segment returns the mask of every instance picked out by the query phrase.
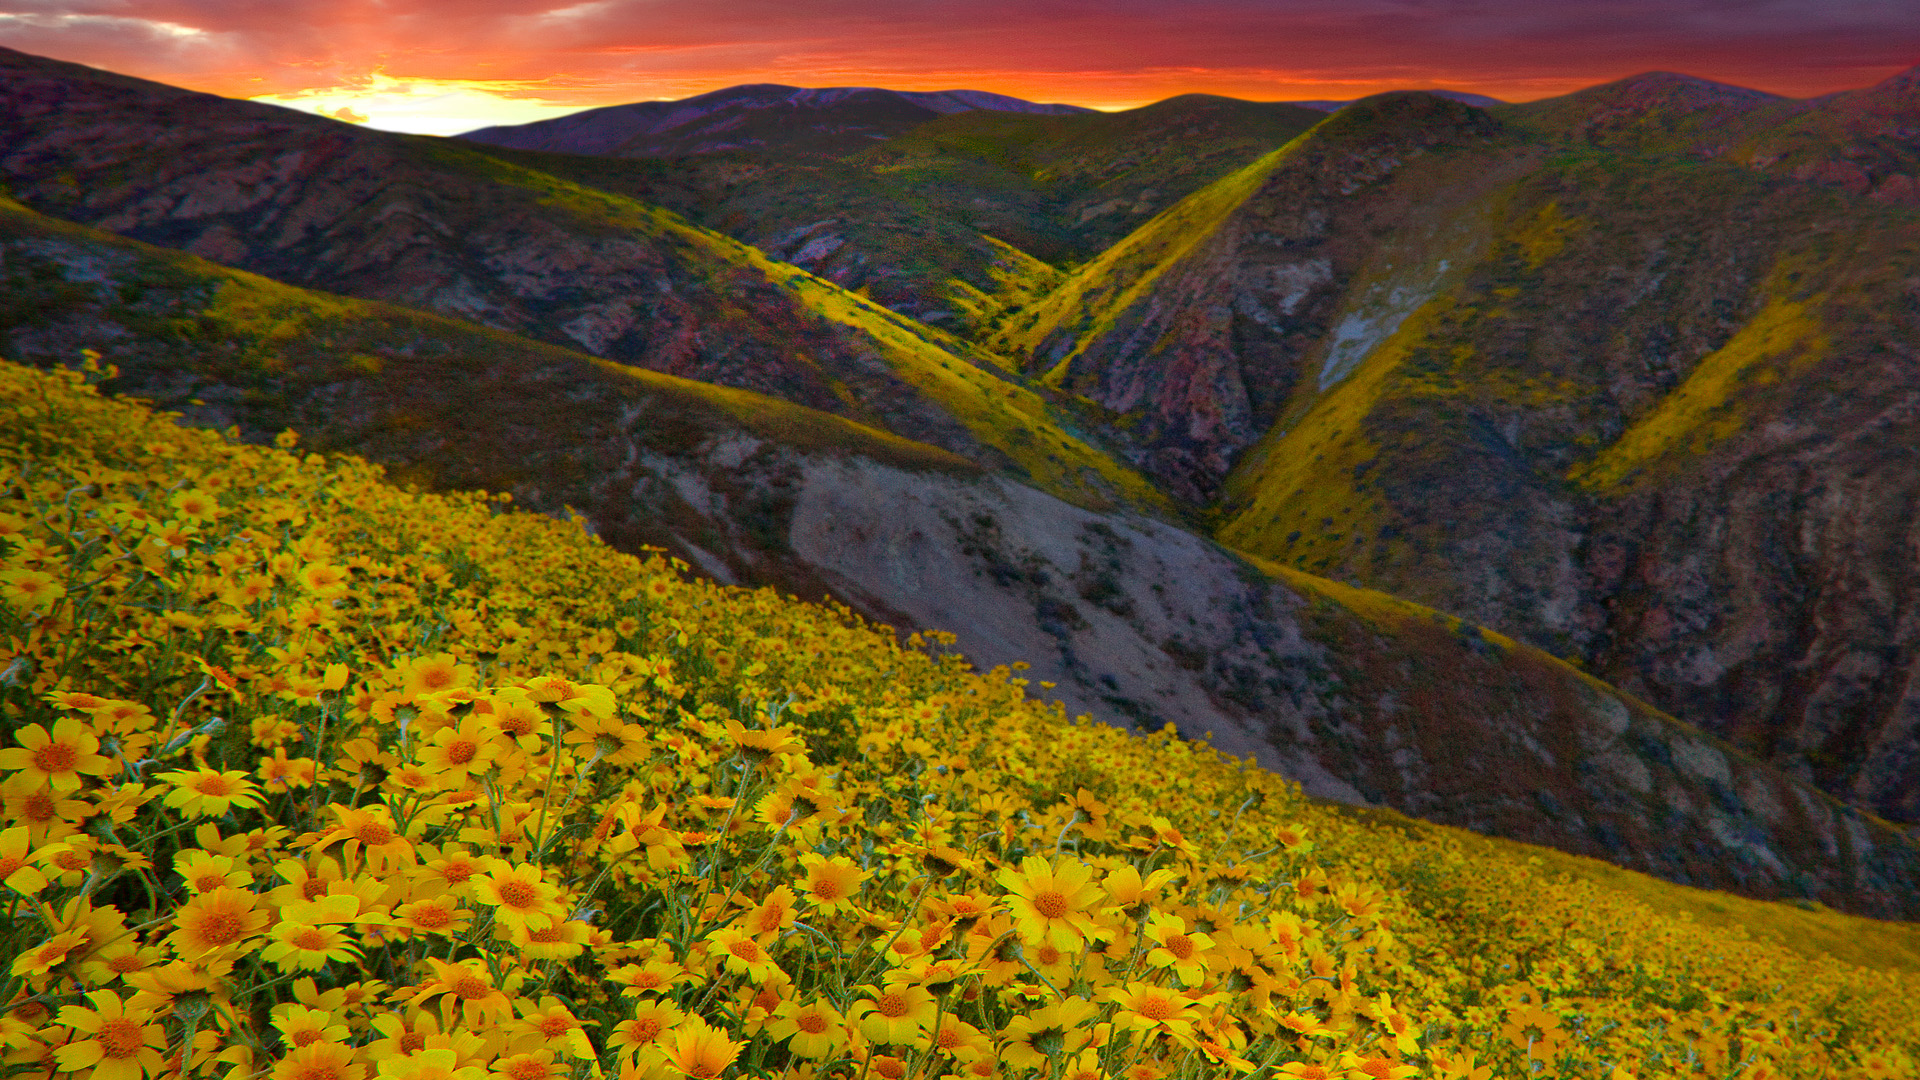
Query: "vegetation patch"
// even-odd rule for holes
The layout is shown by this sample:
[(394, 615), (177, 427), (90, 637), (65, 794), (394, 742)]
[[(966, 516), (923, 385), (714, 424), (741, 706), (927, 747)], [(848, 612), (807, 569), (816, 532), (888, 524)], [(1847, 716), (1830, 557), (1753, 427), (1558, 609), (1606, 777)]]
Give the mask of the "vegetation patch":
[(1546, 866), (1528, 850), (1406, 824), (1388, 828), (1304, 801), (1293, 784), (1169, 733), (1138, 737), (1029, 702), (1009, 670), (975, 673), (929, 638), (900, 639), (837, 608), (690, 580), (677, 563), (618, 555), (569, 522), (513, 512), (496, 496), (404, 493), (361, 461), (238, 444), (94, 395), (80, 373), (0, 367), (0, 771), (10, 825), (4, 831), (10, 1052), (31, 1071), (107, 1076), (569, 1077), (1074, 1077), (1630, 1075), (1908, 1075), (1920, 1046), (1908, 952), (1849, 963), (1746, 931), (1738, 906), (1721, 925), (1675, 917), (1672, 886), (1645, 884), (1653, 903)]
[(1722, 346), (1697, 363), (1682, 384), (1666, 395), (1599, 454), (1568, 471), (1570, 481), (1596, 491), (1612, 491), (1672, 453), (1696, 457), (1747, 429), (1751, 419), (1746, 395), (1757, 388), (1775, 384), (1814, 363), (1826, 353), (1829, 344), (1818, 315), (1819, 299), (1789, 300), (1775, 296)]

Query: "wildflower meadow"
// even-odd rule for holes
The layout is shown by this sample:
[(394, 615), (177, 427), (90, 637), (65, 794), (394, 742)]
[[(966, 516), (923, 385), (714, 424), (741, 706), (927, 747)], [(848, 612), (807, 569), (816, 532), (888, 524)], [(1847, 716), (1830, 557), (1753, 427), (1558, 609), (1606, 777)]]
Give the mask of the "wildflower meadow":
[(1894, 1077), (1920, 1075), (1920, 975), (1808, 955), (1733, 928), (1709, 928), (1513, 857), (1490, 857), (1330, 813), (1281, 778), (1169, 733), (1128, 734), (1035, 702), (1017, 671), (973, 672), (938, 633), (904, 637), (839, 608), (695, 579), (671, 559), (615, 553), (573, 522), (521, 511), (496, 494), (403, 491), (365, 461), (302, 452), (292, 432), (259, 447), (97, 394), (88, 370), (46, 372), (0, 363), (0, 956), (0, 1045), (8, 1077), (87, 1080), (212, 1077), (287, 1080), (774, 1080), (998, 1080), (1651, 1078)]

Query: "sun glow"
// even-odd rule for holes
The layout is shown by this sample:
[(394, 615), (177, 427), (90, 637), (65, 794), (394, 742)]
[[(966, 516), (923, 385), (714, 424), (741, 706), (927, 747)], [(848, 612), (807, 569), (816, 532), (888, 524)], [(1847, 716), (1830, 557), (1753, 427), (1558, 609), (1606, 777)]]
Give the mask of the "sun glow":
[(583, 105), (557, 102), (537, 95), (542, 85), (530, 82), (396, 78), (377, 71), (361, 78), (301, 91), (254, 96), (249, 100), (296, 109), (382, 130), (414, 134), (453, 135), (492, 125), (527, 123), (578, 111)]

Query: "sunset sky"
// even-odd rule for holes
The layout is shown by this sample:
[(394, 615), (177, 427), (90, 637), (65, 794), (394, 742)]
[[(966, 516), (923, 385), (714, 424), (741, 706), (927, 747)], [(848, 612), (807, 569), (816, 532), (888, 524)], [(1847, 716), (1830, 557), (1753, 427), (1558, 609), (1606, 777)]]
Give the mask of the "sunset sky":
[(1801, 97), (1867, 85), (1920, 62), (1920, 2), (1913, 0), (846, 0), (594, 0), (557, 6), (545, 0), (0, 0), (0, 45), (226, 96), (261, 99), (404, 131), (449, 135), (493, 123), (518, 123), (599, 105), (685, 96), (746, 82), (929, 90), (967, 88), (1103, 108), (1125, 108), (1196, 90), (1258, 100), (1345, 99), (1394, 88), (1452, 88), (1517, 101), (1549, 96), (1646, 70), (1665, 69)]

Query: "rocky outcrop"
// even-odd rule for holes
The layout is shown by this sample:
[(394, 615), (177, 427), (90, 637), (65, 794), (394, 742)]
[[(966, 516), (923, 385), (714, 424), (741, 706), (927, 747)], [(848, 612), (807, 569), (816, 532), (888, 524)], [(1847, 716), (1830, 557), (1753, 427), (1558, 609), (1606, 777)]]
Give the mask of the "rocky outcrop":
[[(1377, 260), (1379, 236), (1417, 230), (1426, 247), (1472, 197), (1515, 173), (1483, 149), (1495, 144), (1510, 155), (1515, 148), (1482, 111), (1432, 95), (1396, 93), (1351, 107), (1256, 166), (1262, 175), (1229, 177), (1139, 231), (1115, 251), (1139, 247), (1140, 255), (1108, 256), (1081, 272), (1087, 284), (1044, 325), (1007, 334), (1001, 340), (1050, 381), (1109, 410), (1139, 467), (1192, 502), (1211, 503), (1238, 457), (1272, 427), (1303, 384), (1325, 381), (1349, 362), (1345, 355), (1372, 347), (1431, 294), (1448, 268), (1418, 250), (1406, 250), (1399, 277), (1358, 283), (1368, 261)], [(1417, 201), (1400, 191), (1380, 195), (1386, 181), (1405, 170), (1430, 177)], [(1341, 302), (1355, 289), (1371, 289), (1379, 303), (1341, 315)], [(1186, 208), (1214, 198), (1223, 202), (1218, 220), (1190, 220)], [(1156, 230), (1179, 237), (1203, 228), (1205, 240), (1144, 244)], [(1318, 374), (1305, 370), (1305, 357), (1332, 341)]]
[(292, 425), (311, 449), (355, 452), (386, 463), (400, 482), (511, 491), (520, 507), (564, 516), (576, 510), (614, 545), (665, 547), (710, 577), (844, 602), (895, 627), (951, 630), (956, 648), (981, 667), (1025, 662), (1032, 694), (1101, 720), (1153, 729), (1169, 724), (1301, 781), (1310, 795), (1372, 805), (1608, 859), (1679, 881), (1766, 896), (1803, 896), (1873, 915), (1919, 916), (1920, 849), (1879, 823), (1542, 654), (1427, 609), (1247, 559), (1199, 535), (1138, 514), (1079, 508), (940, 450), (785, 402), (622, 366), (441, 316), (311, 293), (18, 211), (0, 215), (0, 268), (11, 303), (0, 310), (0, 343), (11, 357), (56, 364), (94, 347), (123, 369), (113, 388), (261, 441)]
[[(1218, 495), (1220, 536), (1272, 565), (1123, 506), (1159, 505), (988, 356), (653, 206), (445, 142), (394, 137), (0, 51), (0, 173), (29, 205), (223, 261), (393, 304), (319, 294), (0, 203), (0, 332), (12, 353), (47, 364), (95, 347), (126, 370), (119, 388), (262, 439), (291, 424), (321, 448), (364, 452), (412, 483), (505, 489), (536, 510), (581, 509), (616, 544), (666, 546), (713, 577), (832, 598), (900, 626), (945, 629), (982, 665), (1024, 660), (1068, 709), (1117, 723), (1176, 724), (1301, 779), (1311, 791), (1605, 857), (1679, 880), (1913, 917), (1914, 845), (1833, 794), (1900, 816), (1914, 813), (1916, 353), (1920, 307), (1911, 221), (1884, 205), (1733, 165), (1565, 146), (1451, 101), (1401, 94), (1344, 110), (1300, 143), (1168, 209), (1094, 274), (1065, 279), (1004, 240), (981, 248), (1049, 320), (1035, 332), (1078, 423), (1099, 427), (1195, 500)], [(781, 251), (823, 265), (861, 253), (840, 222), (816, 216)], [(1077, 477), (1115, 497), (1060, 502)], [(1596, 681), (1533, 646), (1576, 659), (1630, 693)], [(1429, 608), (1329, 580), (1381, 583)], [(1021, 454), (1031, 485), (995, 472)], [(588, 358), (585, 349), (704, 381)]]
[[(1899, 821), (1920, 822), (1920, 657), (1914, 653), (1915, 346), (1920, 337), (1915, 223), (1898, 209), (1759, 174), (1746, 165), (1672, 154), (1673, 114), (1772, 116), (1767, 98), (1673, 78), (1647, 78), (1592, 95), (1600, 113), (1571, 148), (1524, 116), (1502, 124), (1456, 105), (1402, 96), (1347, 110), (1277, 157), (1270, 173), (1194, 238), (1154, 248), (1149, 225), (1090, 271), (1032, 356), (1067, 388), (1108, 408), (1143, 468), (1189, 496), (1212, 497), (1221, 540), (1319, 574), (1360, 582), (1460, 615), (1565, 657), (1842, 798)], [(1128, 263), (1131, 248), (1165, 255)]]

